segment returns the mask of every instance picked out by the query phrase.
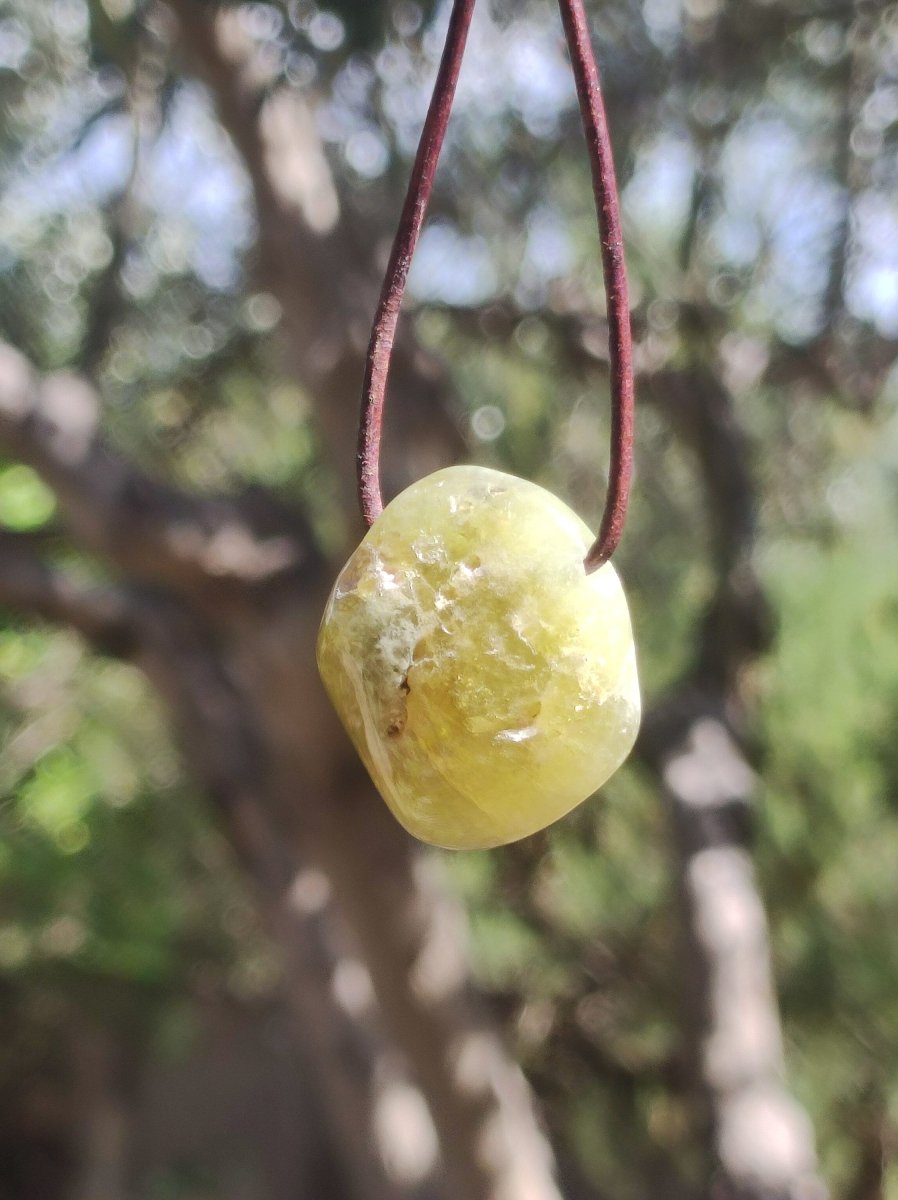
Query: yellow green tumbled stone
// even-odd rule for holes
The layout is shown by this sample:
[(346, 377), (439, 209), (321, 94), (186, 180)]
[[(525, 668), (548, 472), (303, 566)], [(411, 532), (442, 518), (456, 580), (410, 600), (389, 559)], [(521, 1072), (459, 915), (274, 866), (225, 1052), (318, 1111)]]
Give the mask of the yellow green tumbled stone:
[(463, 466), (444, 469), (415, 483), (389, 504), (340, 573), (326, 607), (318, 640), (318, 668), (334, 704), (377, 787), (399, 821), (418, 839), (448, 848), (484, 848), (511, 842), (547, 826), (594, 792), (620, 766), (633, 746), (639, 722), (640, 702), (630, 617), (618, 576), (610, 564), (587, 576), (582, 562), (592, 539), (587, 526), (563, 502), (533, 483), (483, 467)]

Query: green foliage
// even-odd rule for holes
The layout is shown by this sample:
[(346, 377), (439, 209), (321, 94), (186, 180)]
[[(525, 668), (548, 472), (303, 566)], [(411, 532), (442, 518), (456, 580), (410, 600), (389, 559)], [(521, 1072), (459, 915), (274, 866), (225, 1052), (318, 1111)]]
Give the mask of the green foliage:
[(28, 531), (46, 524), (55, 511), (55, 499), (52, 492), (40, 479), (34, 471), (23, 465), (15, 464), (0, 470), (0, 523), (15, 531)]
[[(892, 548), (897, 531), (892, 519), (881, 519), (865, 536), (830, 547), (787, 539), (771, 547), (764, 563), (780, 611), (781, 629), (776, 651), (765, 668), (763, 718), (768, 756), (765, 766), (767, 792), (761, 865), (775, 925), (782, 999), (797, 1063), (796, 1080), (819, 1127), (820, 1140), (837, 1186), (847, 1186), (856, 1168), (862, 1111), (879, 1109), (894, 1121), (896, 1110), (893, 1033), (898, 1017), (898, 954), (893, 933), (898, 917), (893, 867), (898, 856), (898, 821), (895, 731), (898, 726), (898, 616)], [(889, 1187), (898, 1187), (898, 1173), (893, 1171)], [(867, 464), (869, 475), (876, 476), (876, 462)]]
[(163, 717), (134, 668), (90, 660), (69, 635), (0, 631), (0, 671), (7, 687), (2, 714), (7, 753), (0, 783), (0, 892), (6, 897), (0, 927), (0, 974), (9, 978), (74, 973), (144, 989), (149, 1007), (205, 963), (240, 984), (244, 965), (233, 925), (244, 891), (225, 847), (202, 810), (186, 802), (178, 763), (170, 744)]

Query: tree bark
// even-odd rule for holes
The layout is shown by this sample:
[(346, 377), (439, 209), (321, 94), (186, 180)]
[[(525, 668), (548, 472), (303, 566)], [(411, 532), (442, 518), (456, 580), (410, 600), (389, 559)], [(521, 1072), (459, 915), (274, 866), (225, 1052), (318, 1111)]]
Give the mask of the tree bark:
[(818, 1173), (813, 1129), (806, 1113), (789, 1094), (785, 1079), (781, 1029), (773, 981), (767, 921), (755, 877), (750, 848), (759, 783), (743, 745), (742, 671), (769, 643), (771, 632), (767, 605), (751, 558), (756, 526), (754, 489), (747, 463), (747, 450), (726, 391), (709, 371), (697, 368), (655, 375), (647, 384), (651, 395), (696, 456), (711, 516), (717, 589), (705, 615), (693, 665), (679, 685), (647, 714), (637, 745), (643, 759), (657, 775), (672, 827), (676, 885), (682, 913), (685, 1029), (695, 1084), (707, 1117), (709, 1142), (717, 1167), (710, 1193), (712, 1200), (823, 1200), (828, 1193)]

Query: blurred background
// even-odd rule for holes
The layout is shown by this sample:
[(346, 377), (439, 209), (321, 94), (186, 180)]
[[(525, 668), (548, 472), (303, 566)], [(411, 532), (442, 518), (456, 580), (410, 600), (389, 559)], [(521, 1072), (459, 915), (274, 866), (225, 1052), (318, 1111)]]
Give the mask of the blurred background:
[[(639, 402), (636, 488), (618, 564), (631, 597), (647, 715), (636, 755), (596, 799), (544, 834), (495, 852), (452, 855), (412, 848), (371, 789), (328, 709), (312, 660), (317, 622), (332, 578), (362, 531), (353, 496), (355, 421), (368, 328), (447, 23), (449, 5), (428, 0), (296, 0), (216, 6), (199, 0), (4, 0), (0, 9), (0, 723), (0, 1198), (15, 1200), (890, 1200), (898, 1199), (898, 342), (898, 10), (881, 0), (633, 0), (588, 4), (615, 143), (631, 279)], [(414, 264), (391, 385), (384, 471), (387, 492), (458, 458), (509, 469), (551, 487), (596, 525), (604, 493), (608, 437), (607, 337), (589, 174), (558, 14), (550, 0), (480, 0), (428, 223)]]

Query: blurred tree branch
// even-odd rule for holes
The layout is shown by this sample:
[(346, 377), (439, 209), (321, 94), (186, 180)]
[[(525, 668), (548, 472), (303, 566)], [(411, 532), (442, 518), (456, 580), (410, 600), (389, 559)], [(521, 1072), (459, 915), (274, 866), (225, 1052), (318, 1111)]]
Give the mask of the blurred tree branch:
[(32, 537), (2, 532), (0, 536), (0, 605), (31, 618), (35, 617), (73, 628), (99, 651), (116, 656), (126, 656), (132, 651), (136, 635), (132, 607), (123, 589), (108, 587), (89, 588), (80, 585), (64, 573), (49, 566), (34, 551)]
[(262, 534), (255, 529), (251, 505), (227, 498), (209, 499), (190, 495), (155, 480), (117, 454), (99, 432), (99, 403), (91, 387), (77, 375), (59, 374), (40, 380), (24, 357), (10, 347), (0, 344), (0, 443), (7, 453), (33, 468), (55, 493), (63, 521), (80, 547), (96, 555), (121, 572), (197, 594), (214, 587), (220, 600), (222, 585), (255, 586), (296, 570), (307, 561), (312, 548), (298, 536), (297, 523)]

